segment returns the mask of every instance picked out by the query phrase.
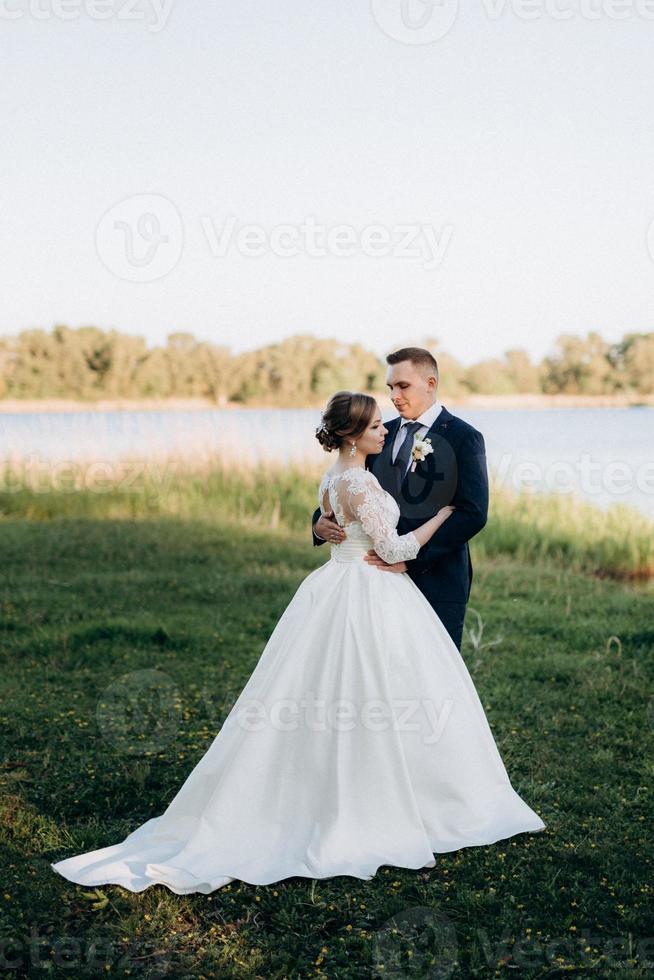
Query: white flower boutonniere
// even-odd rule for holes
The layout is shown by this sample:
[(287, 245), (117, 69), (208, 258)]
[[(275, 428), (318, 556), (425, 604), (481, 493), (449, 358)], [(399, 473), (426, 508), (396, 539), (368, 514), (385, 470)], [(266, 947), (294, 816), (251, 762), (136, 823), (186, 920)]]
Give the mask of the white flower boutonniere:
[(411, 451), (411, 457), (413, 461), (410, 468), (411, 472), (415, 471), (418, 461), (423, 461), (429, 453), (433, 453), (433, 449), (430, 438), (421, 439), (417, 435), (414, 439), (414, 444)]

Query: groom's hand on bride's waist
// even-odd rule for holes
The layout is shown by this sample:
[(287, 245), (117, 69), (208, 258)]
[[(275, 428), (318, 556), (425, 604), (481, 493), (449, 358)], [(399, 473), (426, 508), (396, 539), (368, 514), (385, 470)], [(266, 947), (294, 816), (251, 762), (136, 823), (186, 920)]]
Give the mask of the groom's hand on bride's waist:
[(407, 567), (406, 562), (402, 561), (396, 562), (391, 564), (384, 561), (373, 549), (369, 549), (364, 556), (364, 560), (370, 564), (374, 565), (382, 570), (393, 572), (407, 572)]
[(316, 536), (332, 543), (339, 543), (346, 539), (346, 535), (343, 529), (333, 518), (334, 514), (333, 510), (321, 516), (313, 526), (313, 530)]

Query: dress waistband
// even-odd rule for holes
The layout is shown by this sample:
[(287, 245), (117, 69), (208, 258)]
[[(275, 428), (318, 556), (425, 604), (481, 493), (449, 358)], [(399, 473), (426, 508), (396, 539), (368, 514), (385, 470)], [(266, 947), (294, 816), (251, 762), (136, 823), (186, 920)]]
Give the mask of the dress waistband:
[(372, 540), (369, 536), (358, 523), (345, 525), (346, 538), (343, 542), (330, 545), (331, 551), (331, 560), (342, 562), (350, 562), (360, 560), (372, 546)]

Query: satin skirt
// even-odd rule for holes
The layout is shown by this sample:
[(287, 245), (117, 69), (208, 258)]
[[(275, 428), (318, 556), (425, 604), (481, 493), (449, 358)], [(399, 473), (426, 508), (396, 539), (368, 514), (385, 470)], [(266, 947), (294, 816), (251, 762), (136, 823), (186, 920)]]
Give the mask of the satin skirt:
[(384, 573), (362, 560), (368, 543), (354, 539), (332, 547), (331, 559), (304, 579), (278, 621), (250, 677), (213, 742), (161, 816), (147, 820), (121, 842), (61, 860), (51, 866), (69, 881), (89, 886), (114, 883), (136, 893), (158, 883), (178, 894), (211, 892), (234, 880), (264, 886), (295, 875), (319, 879), (342, 875), (370, 880), (382, 864), (411, 869), (434, 867), (436, 854), (493, 843), (525, 832), (541, 832), (546, 825), (512, 787), (479, 698), (462, 657), (431, 606), (406, 573)]

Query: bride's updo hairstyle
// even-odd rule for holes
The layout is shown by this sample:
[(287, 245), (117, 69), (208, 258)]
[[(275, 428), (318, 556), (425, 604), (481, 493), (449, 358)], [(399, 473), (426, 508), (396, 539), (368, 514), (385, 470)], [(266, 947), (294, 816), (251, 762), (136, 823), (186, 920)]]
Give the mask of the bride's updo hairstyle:
[(357, 437), (363, 433), (372, 420), (376, 407), (376, 402), (374, 398), (364, 393), (341, 390), (332, 395), (321, 417), (321, 423), (315, 430), (316, 437), (326, 452), (330, 452), (341, 447), (346, 440), (355, 441)]

